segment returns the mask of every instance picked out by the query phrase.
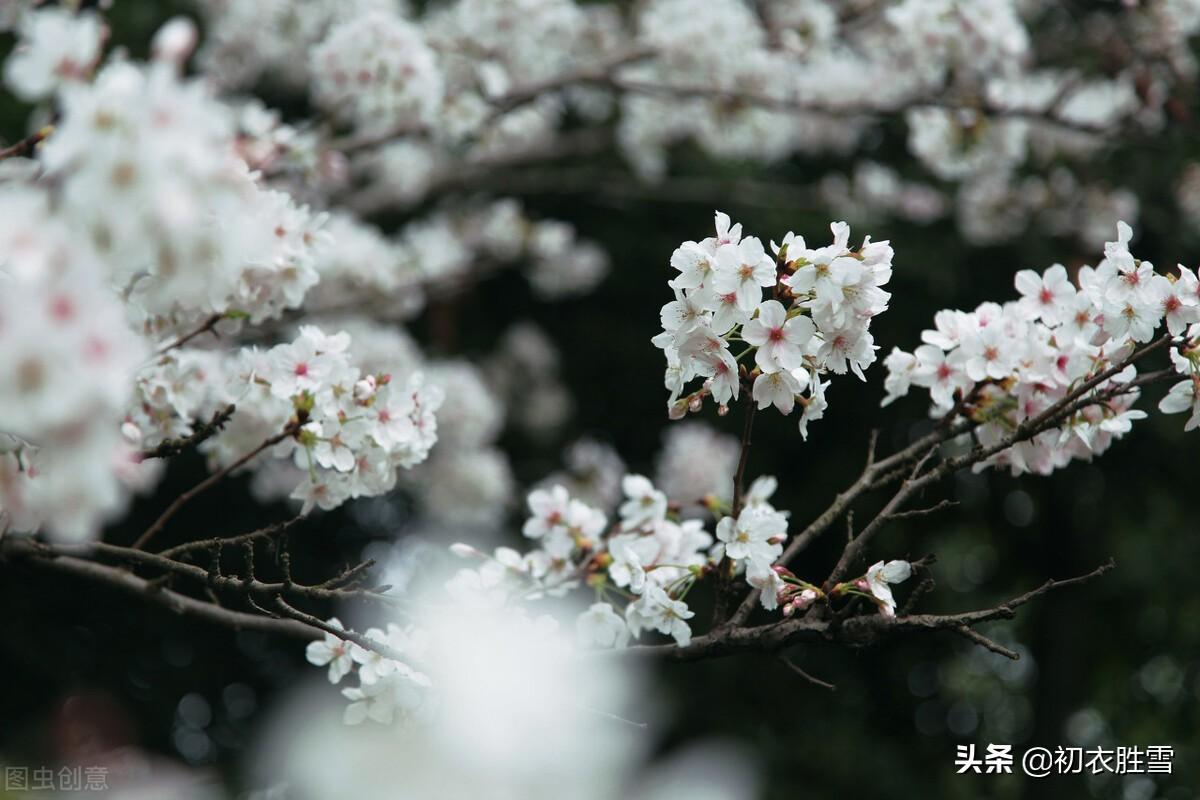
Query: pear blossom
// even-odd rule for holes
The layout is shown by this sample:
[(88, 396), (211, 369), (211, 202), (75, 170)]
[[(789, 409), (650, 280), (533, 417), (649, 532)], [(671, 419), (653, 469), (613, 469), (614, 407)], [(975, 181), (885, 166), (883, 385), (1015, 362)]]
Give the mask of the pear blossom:
[(559, 484), (548, 489), (538, 489), (529, 494), (528, 503), (532, 516), (525, 522), (522, 531), (526, 537), (535, 539), (540, 538), (557, 529), (564, 528), (570, 498), (566, 489)]
[[(1036, 417), (1079, 384), (1133, 352), (1133, 348), (1156, 337), (1164, 324), (1171, 337), (1191, 333), (1200, 312), (1194, 272), (1180, 266), (1177, 278), (1158, 273), (1150, 263), (1136, 259), (1129, 251), (1132, 229), (1120, 222), (1117, 239), (1106, 244), (1104, 258), (1097, 266), (1080, 268), (1077, 286), (1070, 282), (1063, 267), (1055, 265), (1040, 275), (1032, 270), (1021, 271), (1015, 280), (1021, 299), (1003, 304), (984, 303), (971, 312), (945, 310), (935, 315), (935, 329), (922, 333), (924, 343), (910, 355), (898, 349), (886, 359), (888, 403), (917, 386), (928, 390), (936, 415), (950, 413), (961, 400), (967, 413), (981, 423), (970, 435), (982, 444), (995, 443), (1021, 422)], [(1093, 388), (1098, 393), (1117, 387), (1129, 387), (1102, 403), (1086, 404), (1058, 429), (1018, 443), (974, 468), (1004, 464), (1015, 474), (1031, 471), (1045, 474), (1078, 458), (1089, 459), (1104, 452), (1112, 441), (1127, 434), (1145, 414), (1131, 406), (1138, 396), (1136, 368), (1131, 366)], [(1187, 410), (1188, 386), (1177, 385), (1163, 402), (1168, 409)], [(1187, 363), (1184, 374), (1191, 375), (1190, 360), (1179, 355), (1180, 349), (1189, 347), (1187, 340), (1171, 349), (1173, 361)]]
[(716, 538), (725, 544), (725, 554), (733, 560), (744, 560), (757, 567), (769, 566), (782, 552), (782, 538), (786, 535), (787, 520), (777, 512), (753, 506), (742, 511), (737, 518), (726, 516), (717, 525)]
[(629, 631), (625, 619), (618, 614), (609, 603), (593, 603), (587, 611), (579, 615), (576, 621), (576, 627), (579, 643), (585, 647), (593, 646), (601, 648), (622, 648), (628, 643)]
[(744, 311), (750, 311), (761, 301), (761, 288), (774, 286), (776, 280), (774, 264), (767, 255), (761, 242), (756, 237), (748, 237), (735, 244), (730, 244), (717, 251), (717, 267), (714, 275), (712, 289), (719, 295), (736, 295), (738, 307)]
[(667, 510), (668, 502), (666, 495), (655, 488), (649, 479), (640, 475), (627, 475), (622, 481), (622, 491), (627, 499), (620, 505), (619, 512), (623, 529), (630, 530), (654, 523), (664, 518)]
[(756, 364), (766, 372), (775, 372), (781, 369), (794, 369), (802, 365), (803, 348), (812, 338), (817, 326), (808, 317), (796, 316), (789, 318), (787, 312), (778, 301), (770, 300), (759, 305), (756, 316), (743, 326), (742, 335), (744, 340), (757, 348), (755, 354)]
[[(323, 639), (309, 643), (305, 650), (306, 660), (315, 666), (328, 666), (328, 679), (331, 684), (338, 684), (354, 667), (354, 660), (352, 656), (350, 643), (330, 633), (326, 633)], [(335, 617), (325, 621), (332, 627), (343, 630), (342, 623)]]
[(1184, 431), (1190, 431), (1200, 427), (1200, 379), (1194, 376), (1188, 379), (1174, 384), (1160, 402), (1158, 408), (1162, 413), (1171, 414), (1190, 412), (1190, 416), (1184, 427)]
[(65, 8), (50, 7), (26, 12), (19, 26), (21, 37), (13, 53), (5, 63), (4, 72), (5, 81), (19, 97), (29, 101), (44, 99), (65, 83), (84, 81), (99, 59), (106, 30), (99, 17), (89, 10), (75, 15)]
[(759, 600), (763, 610), (774, 611), (779, 607), (779, 596), (787, 586), (778, 571), (768, 566), (764, 568), (759, 562), (751, 561), (747, 569), (746, 579), (751, 586), (759, 590)]
[(868, 590), (874, 597), (883, 616), (894, 617), (896, 604), (889, 585), (904, 582), (912, 575), (912, 566), (908, 561), (894, 560), (889, 562), (879, 561), (868, 568), (865, 579)]
[[(684, 242), (672, 255), (672, 265), (681, 273), (669, 283), (676, 298), (661, 308), (662, 332), (651, 341), (663, 351), (668, 365), (664, 382), (669, 391), (668, 414), (674, 420), (702, 407), (703, 398), (710, 395), (721, 411), (740, 398), (743, 384), (750, 381), (751, 399), (760, 409), (773, 405), (783, 414), (790, 414), (799, 401), (804, 409), (799, 427), (806, 433), (808, 421), (819, 419), (827, 406), (820, 374), (851, 372), (865, 380), (864, 370), (875, 361), (877, 347), (868, 330), (870, 320), (886, 309), (890, 295), (881, 288), (891, 279), (893, 251), (889, 243), (866, 240), (856, 252), (849, 247), (849, 227), (844, 223), (832, 223), (833, 244), (810, 249), (803, 238), (789, 231), (781, 245), (771, 244), (777, 258), (771, 260), (756, 237), (744, 237), (727, 215), (717, 214), (717, 236), (698, 242)], [(704, 379), (702, 390), (683, 397), (687, 385), (696, 378)], [(753, 351), (755, 371), (745, 358)], [(763, 299), (763, 289), (770, 289), (771, 297)], [(736, 343), (741, 342), (741, 352), (733, 353)]]
[(648, 584), (645, 593), (636, 601), (630, 604), (627, 609), (627, 619), (631, 630), (635, 635), (644, 628), (650, 628), (673, 638), (681, 648), (690, 645), (692, 633), (687, 621), (695, 615), (682, 600), (673, 599), (661, 588), (654, 584)]
[(760, 410), (773, 404), (784, 416), (790, 414), (795, 404), (795, 396), (802, 392), (808, 382), (809, 373), (804, 370), (789, 371), (782, 370), (760, 374), (755, 380), (752, 391), (752, 397)]

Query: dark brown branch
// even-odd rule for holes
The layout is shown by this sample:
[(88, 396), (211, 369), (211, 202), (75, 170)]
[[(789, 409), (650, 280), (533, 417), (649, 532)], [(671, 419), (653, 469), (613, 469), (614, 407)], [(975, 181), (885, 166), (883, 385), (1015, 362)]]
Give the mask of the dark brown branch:
[(11, 158), (32, 156), (38, 145), (54, 132), (54, 125), (47, 125), (30, 135), (0, 150), (0, 160), (5, 160)]
[(259, 445), (226, 467), (217, 471), (203, 481), (177, 497), (165, 511), (138, 538), (131, 547), (136, 550), (145, 546), (183, 506), (195, 497), (217, 484), (232, 472), (244, 465), (267, 449), (293, 435), (297, 426), (290, 423), (283, 431), (265, 440)]
[(973, 629), (964, 625), (959, 627), (949, 629), (978, 645), (1012, 660), (1016, 661), (1020, 659), (1019, 653), (1003, 646)]
[[(844, 491), (838, 494), (829, 506), (788, 544), (777, 563), (786, 566), (791, 564), (796, 557), (831, 526), (850, 506), (861, 495), (903, 476), (908, 471), (905, 465), (932, 452), (944, 442), (973, 428), (973, 423), (965, 422), (958, 425), (942, 426), (894, 454), (881, 460), (874, 460), (872, 451), (868, 453), (870, 460), (854, 483)], [(743, 625), (754, 609), (758, 591), (751, 591), (742, 602), (731, 619), (734, 624)]]
[(226, 545), (237, 545), (247, 541), (256, 541), (262, 539), (270, 539), (284, 532), (297, 523), (306, 518), (303, 514), (281, 522), (274, 523), (254, 531), (230, 537), (217, 537), (184, 543), (161, 551), (157, 554), (163, 558), (176, 559), (181, 555), (199, 550), (214, 551)]
[(216, 549), (212, 564), (206, 568), (140, 550), (102, 543), (82, 544), (47, 544), (25, 539), (14, 540), (10, 538), (0, 544), (0, 555), (13, 555), (46, 558), (68, 556), (86, 559), (104, 557), (120, 563), (138, 566), (189, 579), (214, 590), (241, 597), (253, 597), (269, 602), (278, 594), (314, 601), (367, 600), (392, 608), (398, 609), (403, 607), (398, 599), (364, 589), (348, 588), (328, 588), (321, 585), (310, 586), (291, 582), (271, 582), (261, 581), (251, 576), (222, 575)]
[(744, 90), (732, 91), (718, 89), (708, 85), (687, 85), (628, 79), (614, 78), (611, 82), (614, 88), (627, 92), (676, 98), (708, 100), (734, 108), (753, 108), (789, 113), (819, 114), (839, 118), (856, 117), (870, 119), (902, 118), (906, 110), (913, 107), (928, 106), (941, 108), (952, 112), (973, 111), (985, 117), (1019, 119), (1040, 123), (1048, 127), (1079, 134), (1100, 135), (1114, 132), (1116, 126), (1096, 126), (1071, 121), (1056, 115), (1057, 109), (1050, 107), (1044, 110), (999, 107), (986, 105), (969, 98), (949, 98), (930, 95), (905, 99), (902, 103), (885, 106), (834, 104), (807, 101), (800, 98), (749, 92)]
[(811, 675), (786, 656), (781, 654), (778, 659), (789, 668), (793, 672), (807, 681), (813, 684), (831, 691), (836, 691), (837, 687), (833, 684), (819, 679)]
[[(22, 560), (29, 565), (79, 577), (114, 588), (148, 602), (165, 608), (176, 614), (204, 620), (236, 630), (249, 630), (306, 639), (319, 639), (323, 633), (294, 621), (279, 620), (224, 608), (214, 602), (205, 602), (163, 587), (159, 583), (139, 577), (125, 570), (74, 556), (60, 555), (53, 557), (34, 557)], [(5, 553), (12, 554), (13, 548), (5, 546)]]
[(274, 607), (281, 615), (322, 631), (366, 649), (371, 650), (394, 660), (403, 661), (405, 655), (385, 643), (377, 641), (353, 630), (334, 627), (314, 616), (306, 613), (292, 606), (281, 597), (275, 597)]
[(167, 458), (179, 455), (220, 432), (235, 412), (236, 408), (232, 403), (216, 411), (208, 422), (198, 423), (193, 424), (193, 433), (185, 437), (165, 440), (155, 447), (142, 451), (141, 455), (143, 459)]
[(201, 325), (188, 333), (182, 335), (173, 342), (162, 347), (157, 351), (157, 355), (162, 355), (174, 349), (181, 347), (194, 339), (207, 332), (214, 332), (215, 327), (226, 315), (218, 313), (212, 315), (205, 319)]
[(740, 444), (739, 458), (735, 474), (733, 478), (733, 493), (731, 511), (731, 515), (735, 518), (741, 513), (744, 497), (744, 487), (745, 475), (751, 444), (751, 438), (756, 407), (754, 403), (748, 395), (746, 399), (746, 410)]
[[(1108, 401), (1114, 397), (1135, 390), (1141, 386), (1136, 379), (1110, 387), (1091, 396), (1093, 390), (1139, 360), (1169, 344), (1173, 337), (1165, 334), (1082, 383), (1040, 414), (1018, 424), (1011, 434), (988, 446), (978, 445), (965, 455), (945, 460), (922, 475), (916, 469), (901, 484), (882, 512), (871, 521), (855, 539), (847, 543), (834, 569), (825, 583), (826, 590), (846, 577), (851, 566), (861, 555), (879, 529), (896, 514), (906, 501), (927, 487), (962, 468), (987, 460), (993, 456), (1058, 425), (1085, 407)], [(931, 450), (925, 454), (926, 459), (933, 454)]]
[(808, 642), (824, 642), (858, 648), (877, 645), (892, 636), (907, 633), (949, 630), (958, 634), (960, 628), (994, 620), (1013, 618), (1018, 608), (1051, 591), (1080, 584), (1105, 574), (1115, 566), (1112, 560), (1087, 574), (1072, 578), (1047, 581), (1039, 587), (991, 608), (948, 615), (913, 615), (890, 618), (876, 613), (851, 617), (839, 623), (816, 616), (807, 616), (754, 627), (725, 626), (696, 638), (685, 648), (671, 644), (632, 647), (620, 652), (668, 658), (679, 661), (693, 661), (756, 652), (773, 653), (793, 644)]
[(614, 71), (626, 65), (654, 57), (655, 53), (652, 49), (643, 47), (612, 56), (597, 63), (562, 73), (545, 80), (531, 83), (513, 88), (501, 96), (492, 100), (493, 111), (486, 120), (489, 121), (524, 105), (547, 93), (578, 85), (611, 83)]
[(933, 506), (925, 508), (896, 512), (890, 515), (889, 519), (893, 520), (931, 515), (943, 509), (958, 505), (958, 501), (943, 499)]
[[(748, 393), (744, 398), (746, 405), (743, 428), (741, 436), (739, 457), (736, 469), (732, 479), (733, 489), (731, 508), (731, 515), (736, 522), (743, 506), (745, 474), (751, 445), (751, 437), (756, 406)], [(713, 626), (718, 625), (724, 622), (728, 616), (734, 565), (730, 557), (724, 556), (718, 566), (718, 576), (713, 613)]]

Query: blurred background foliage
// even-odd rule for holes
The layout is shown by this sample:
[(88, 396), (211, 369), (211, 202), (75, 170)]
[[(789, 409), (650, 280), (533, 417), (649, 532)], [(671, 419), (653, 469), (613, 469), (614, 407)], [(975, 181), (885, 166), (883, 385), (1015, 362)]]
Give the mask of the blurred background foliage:
[[(719, 737), (746, 745), (762, 760), (770, 799), (848, 793), (860, 800), (924, 797), (970, 800), (1100, 798), (1189, 800), (1200, 796), (1200, 523), (1196, 510), (1197, 434), (1184, 435), (1181, 418), (1153, 415), (1094, 464), (1075, 464), (1049, 478), (961, 474), (925, 499), (956, 498), (956, 508), (888, 526), (874, 549), (883, 558), (937, 554), (936, 589), (922, 600), (920, 610), (949, 612), (990, 606), (1055, 577), (1077, 576), (1114, 557), (1118, 567), (1103, 579), (1043, 598), (983, 632), (1023, 654), (1015, 663), (946, 633), (902, 638), (864, 652), (805, 645), (789, 653), (805, 670), (837, 686), (831, 692), (806, 683), (772, 657), (754, 656), (660, 667), (658, 683), (674, 716), (670, 729), (651, 731), (665, 752), (693, 738)], [(832, 213), (802, 188), (853, 165), (834, 158), (762, 166), (714, 162), (684, 148), (675, 153), (672, 175), (702, 178), (714, 191), (667, 197), (652, 187), (585, 180), (521, 195), (529, 211), (567, 220), (609, 249), (613, 272), (595, 293), (581, 299), (544, 304), (508, 272), (486, 279), (426, 312), (410, 329), (433, 353), (449, 344), (429, 317), (451, 314), (455, 350), (481, 356), (513, 321), (531, 319), (556, 342), (577, 412), (557, 441), (533, 441), (509, 433), (503, 441), (521, 481), (529, 485), (560, 467), (561, 446), (585, 434), (615, 445), (632, 470), (650, 472), (666, 426), (661, 353), (649, 343), (668, 293), (669, 255), (681, 241), (707, 236), (716, 206), (765, 240), (792, 230), (822, 241)], [(312, 677), (298, 643), (195, 624), (100, 588), (57, 581), (21, 567), (1, 564), (0, 749), (33, 765), (126, 742), (166, 758), (242, 781), (241, 761), (267, 709), (295, 681)], [(1073, 240), (1033, 232), (998, 247), (965, 244), (951, 219), (922, 226), (885, 219), (850, 219), (856, 238), (890, 239), (896, 251), (892, 306), (872, 327), (883, 356), (894, 344), (911, 350), (937, 310), (1011, 298), (1016, 270), (1099, 260)], [(864, 385), (844, 376), (829, 390), (830, 410), (802, 442), (792, 419), (764, 413), (756, 420), (749, 474), (778, 476), (777, 502), (801, 527), (859, 474), (872, 427), (885, 454), (927, 430), (926, 409), (915, 395), (881, 411), (883, 371), (876, 364)], [(1113, 146), (1085, 169), (1134, 191), (1142, 206), (1134, 252), (1158, 264), (1200, 264), (1200, 237), (1175, 208), (1172, 189), (1183, 163), (1200, 155), (1191, 131), (1170, 128), (1159, 137)], [(956, 775), (955, 747), (1007, 742), (1018, 755), (1029, 746), (1174, 746), (1172, 775), (1026, 778), (1014, 775)], [(297, 533), (298, 575), (324, 573), (403, 531), (409, 511), (401, 500), (357, 504), (304, 522)], [(196, 503), (172, 537), (250, 529), (288, 514), (253, 502), (244, 482), (234, 479)], [(118, 0), (108, 14), (115, 42), (142, 56), (153, 30), (187, 3)], [(177, 493), (204, 473), (198, 457), (175, 462), (156, 496), (141, 499), (106, 540), (129, 543)], [(899, 122), (873, 141), (868, 156), (905, 174), (909, 169)], [(836, 525), (796, 566), (799, 574), (824, 575), (837, 557), (841, 527)], [(29, 109), (0, 93), (0, 134), (9, 142), (27, 132)], [(772, 192), (720, 191), (746, 176), (779, 186)], [(304, 115), (302, 100), (267, 96), (291, 114)], [(709, 407), (703, 419), (733, 433), (741, 419), (719, 419)], [(871, 496), (856, 509), (861, 521), (885, 499)], [(624, 175), (615, 155), (593, 175)], [(1162, 389), (1151, 389), (1140, 406), (1155, 404)], [(381, 217), (385, 230), (404, 219)]]

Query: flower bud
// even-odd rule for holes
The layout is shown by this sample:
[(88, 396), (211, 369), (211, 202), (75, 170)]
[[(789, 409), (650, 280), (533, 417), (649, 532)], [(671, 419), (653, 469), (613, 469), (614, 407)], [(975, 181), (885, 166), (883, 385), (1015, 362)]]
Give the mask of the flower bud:
[(377, 383), (373, 375), (368, 375), (355, 383), (353, 394), (355, 400), (361, 404), (365, 404), (368, 400), (374, 396), (377, 390)]
[(804, 589), (792, 600), (791, 604), (799, 610), (807, 609), (818, 597), (817, 592), (812, 589)]
[(126, 441), (132, 444), (140, 444), (143, 438), (143, 434), (139, 427), (132, 422), (126, 421), (121, 425), (120, 430)]
[(151, 48), (151, 55), (154, 60), (172, 65), (178, 68), (185, 63), (196, 47), (198, 36), (196, 25), (188, 18), (177, 15), (164, 24), (153, 37)]
[(453, 543), (449, 548), (451, 553), (458, 557), (463, 558), (484, 557), (484, 554), (475, 548), (465, 543)]

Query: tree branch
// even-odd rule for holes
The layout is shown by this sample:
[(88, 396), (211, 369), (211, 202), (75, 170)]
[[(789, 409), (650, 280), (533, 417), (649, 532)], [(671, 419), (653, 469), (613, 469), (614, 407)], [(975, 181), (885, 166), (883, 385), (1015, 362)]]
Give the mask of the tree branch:
[(787, 656), (780, 654), (778, 658), (784, 664), (793, 672), (809, 682), (813, 684), (831, 691), (835, 691), (837, 687), (833, 684), (819, 679), (813, 676), (804, 670)]
[[(224, 608), (217, 603), (202, 601), (163, 587), (156, 582), (139, 577), (125, 570), (74, 556), (58, 555), (53, 557), (29, 557), (22, 561), (32, 566), (78, 577), (113, 588), (153, 604), (161, 606), (178, 615), (200, 619), (236, 630), (249, 630), (310, 640), (322, 637), (320, 631), (290, 620), (279, 620)], [(11, 545), (11, 540), (6, 542), (3, 551), (6, 555), (19, 554)]]
[(174, 349), (181, 347), (201, 335), (207, 332), (213, 332), (217, 324), (227, 316), (221, 313), (217, 313), (210, 316), (203, 321), (201, 325), (189, 332), (182, 335), (173, 342), (162, 347), (157, 351), (157, 355), (162, 355)]
[(694, 639), (686, 648), (673, 645), (648, 645), (632, 647), (620, 652), (666, 658), (678, 661), (695, 661), (754, 652), (773, 653), (793, 644), (805, 642), (824, 642), (858, 648), (873, 646), (896, 634), (949, 630), (962, 636), (960, 629), (993, 620), (1013, 618), (1018, 608), (1049, 592), (1083, 583), (1103, 575), (1116, 565), (1111, 561), (1084, 575), (1060, 580), (1048, 580), (1040, 586), (992, 608), (946, 615), (929, 614), (889, 617), (874, 613), (851, 617), (841, 622), (809, 616), (752, 627), (726, 626)]
[(0, 150), (0, 160), (18, 157), (26, 157), (32, 155), (39, 144), (51, 135), (54, 131), (54, 125), (46, 125), (34, 133)]
[(142, 459), (167, 458), (178, 455), (219, 433), (235, 412), (237, 407), (233, 404), (229, 404), (215, 412), (210, 420), (205, 423), (197, 423), (193, 425), (193, 433), (186, 437), (165, 440), (155, 447), (142, 451), (141, 455)]
[(244, 465), (265, 450), (293, 435), (297, 427), (294, 423), (289, 423), (282, 432), (265, 440), (259, 445), (226, 467), (214, 473), (203, 481), (177, 497), (168, 507), (135, 541), (131, 547), (135, 550), (143, 548), (166, 524), (178, 511), (192, 499), (218, 483), (232, 472)]

